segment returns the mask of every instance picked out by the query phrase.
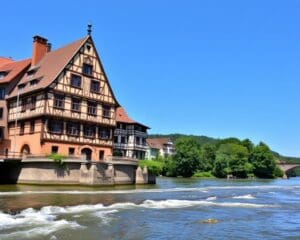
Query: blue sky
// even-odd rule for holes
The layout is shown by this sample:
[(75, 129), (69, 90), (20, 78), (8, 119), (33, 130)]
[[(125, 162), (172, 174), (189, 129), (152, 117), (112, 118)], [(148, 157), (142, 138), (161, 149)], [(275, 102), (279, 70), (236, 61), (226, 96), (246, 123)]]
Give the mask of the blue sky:
[(93, 24), (93, 37), (105, 69), (118, 100), (124, 106), (131, 117), (151, 127), (150, 133), (181, 133), (212, 136), (217, 138), (230, 137), (249, 138), (256, 143), (263, 140), (274, 150), (286, 155), (300, 156), (300, 29), (300, 1), (266, 1), (234, 1), (228, 0), (186, 1), (97, 1), (77, 1), (45, 1), (42, 7), (41, 1), (5, 1), (1, 3), (1, 20), (0, 55), (19, 59), (30, 57), (32, 48), (32, 36), (37, 34), (48, 38), (54, 49), (82, 37), (86, 34), (86, 26), (89, 21)]

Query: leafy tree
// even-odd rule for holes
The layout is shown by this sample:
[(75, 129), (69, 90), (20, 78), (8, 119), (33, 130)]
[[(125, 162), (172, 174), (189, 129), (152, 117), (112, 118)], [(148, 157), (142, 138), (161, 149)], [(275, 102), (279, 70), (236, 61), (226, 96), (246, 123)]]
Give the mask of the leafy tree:
[(250, 157), (250, 161), (253, 165), (254, 169), (253, 171), (254, 173), (257, 177), (266, 178), (272, 178), (276, 177), (276, 164), (275, 159), (271, 151), (267, 145), (261, 142), (255, 147), (254, 147), (253, 151)]
[(254, 145), (251, 141), (251, 140), (247, 138), (248, 139), (244, 139), (241, 143), (242, 145), (248, 149), (249, 153), (251, 153), (253, 151)]
[(176, 142), (175, 143), (176, 152), (173, 158), (174, 163), (175, 165), (175, 169), (178, 176), (186, 177), (190, 177), (196, 172), (199, 167), (200, 161), (200, 148), (199, 143), (193, 138), (189, 137), (185, 137), (183, 138), (178, 138)]
[(200, 154), (201, 158), (201, 161), (203, 165), (203, 167), (198, 170), (211, 171), (213, 168), (216, 157), (216, 146), (213, 144), (205, 144), (201, 146), (201, 150)]
[(242, 178), (247, 177), (248, 171), (252, 170), (250, 165), (249, 167), (248, 161), (249, 153), (247, 148), (239, 144), (235, 143), (227, 143), (220, 145), (220, 146), (216, 154), (216, 164), (214, 170), (215, 174), (224, 176), (224, 174), (228, 174), (230, 173), (234, 176)]
[(224, 161), (224, 159), (217, 158), (214, 164), (213, 173), (213, 175), (219, 178), (224, 178), (229, 174), (229, 170), (228, 165), (226, 161)]

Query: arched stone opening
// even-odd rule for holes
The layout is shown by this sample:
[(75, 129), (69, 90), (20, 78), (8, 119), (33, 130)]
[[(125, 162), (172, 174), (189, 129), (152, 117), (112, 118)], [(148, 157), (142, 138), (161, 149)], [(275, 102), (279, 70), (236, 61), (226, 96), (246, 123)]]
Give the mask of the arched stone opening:
[(92, 160), (92, 150), (88, 148), (83, 148), (81, 151), (82, 158), (85, 160), (90, 161)]

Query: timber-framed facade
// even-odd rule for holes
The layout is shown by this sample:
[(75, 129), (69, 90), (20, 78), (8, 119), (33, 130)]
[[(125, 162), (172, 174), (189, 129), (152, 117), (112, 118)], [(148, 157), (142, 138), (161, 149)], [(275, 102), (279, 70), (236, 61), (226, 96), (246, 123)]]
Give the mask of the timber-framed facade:
[(87, 35), (86, 37), (54, 51), (50, 51), (47, 40), (38, 36), (34, 36), (33, 53), (31, 65), (7, 99), (8, 113), (7, 119), (8, 125), (8, 137), (11, 143), (9, 151), (35, 156), (57, 153), (72, 157), (79, 157), (83, 155), (86, 160), (104, 160), (112, 155), (113, 133), (116, 126), (116, 110), (118, 103), (111, 88), (91, 36)]

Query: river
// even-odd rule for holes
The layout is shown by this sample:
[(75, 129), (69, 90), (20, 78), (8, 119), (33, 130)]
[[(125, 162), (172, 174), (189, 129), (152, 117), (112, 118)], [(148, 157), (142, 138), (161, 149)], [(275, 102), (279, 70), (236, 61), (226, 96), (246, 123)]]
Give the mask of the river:
[[(280, 179), (272, 180), (249, 180), (189, 179), (157, 178), (157, 185), (139, 186), (120, 186), (111, 188), (81, 187), (36, 186), (20, 185), (0, 186), (0, 240), (13, 239), (38, 239), (61, 240), (70, 239), (74, 240), (113, 239), (233, 239), (300, 239), (300, 177), (285, 180)], [(216, 219), (217, 223), (204, 223), (208, 219)]]

